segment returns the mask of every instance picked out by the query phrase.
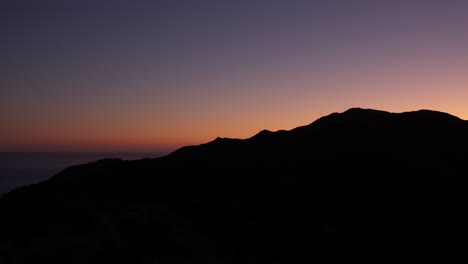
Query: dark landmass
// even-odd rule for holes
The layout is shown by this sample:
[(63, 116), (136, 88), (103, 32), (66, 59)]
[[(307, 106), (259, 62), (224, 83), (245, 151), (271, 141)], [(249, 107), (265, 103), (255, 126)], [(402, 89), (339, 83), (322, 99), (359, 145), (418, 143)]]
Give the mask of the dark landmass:
[(127, 160), (135, 160), (150, 157), (156, 158), (164, 156), (171, 152), (167, 151), (165, 152), (0, 152), (0, 196), (20, 186), (36, 183), (49, 179), (53, 175), (72, 165), (86, 163), (106, 158), (116, 157)]
[(396, 114), (380, 111), (355, 108), (342, 113), (335, 113), (321, 118), (311, 124), (288, 131), (263, 131), (246, 140), (219, 138), (206, 144), (182, 148), (162, 158), (128, 161), (109, 159), (70, 167), (44, 182), (16, 189), (0, 198), (0, 263), (300, 263), (305, 262), (328, 263), (463, 263), (468, 261), (468, 198), (466, 179), (468, 175), (468, 122), (445, 113), (426, 110)]

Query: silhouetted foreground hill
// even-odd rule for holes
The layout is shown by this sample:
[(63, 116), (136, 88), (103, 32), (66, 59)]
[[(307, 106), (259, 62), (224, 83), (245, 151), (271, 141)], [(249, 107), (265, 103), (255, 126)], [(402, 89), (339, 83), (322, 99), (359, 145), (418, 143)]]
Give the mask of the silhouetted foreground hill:
[(323, 117), (311, 124), (288, 131), (269, 132), (265, 130), (251, 138), (243, 140), (218, 138), (206, 144), (182, 148), (163, 158), (129, 161), (111, 159), (70, 167), (45, 182), (16, 189), (0, 198), (0, 263), (300, 263), (305, 262), (328, 263), (460, 263), (468, 261), (468, 197), (466, 179), (468, 175), (468, 122), (445, 113), (424, 110), (399, 114), (357, 108)]

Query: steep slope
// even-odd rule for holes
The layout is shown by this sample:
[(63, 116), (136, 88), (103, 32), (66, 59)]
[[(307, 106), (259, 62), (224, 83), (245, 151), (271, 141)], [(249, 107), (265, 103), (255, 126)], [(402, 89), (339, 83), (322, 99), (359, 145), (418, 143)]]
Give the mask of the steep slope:
[(97, 263), (106, 262), (129, 263), (289, 263), (300, 260), (330, 263), (353, 261), (364, 263), (380, 263), (449, 262), (455, 259), (468, 260), (468, 246), (465, 242), (468, 216), (465, 209), (468, 201), (464, 179), (468, 174), (468, 122), (445, 113), (425, 110), (397, 114), (374, 110), (354, 108), (342, 113), (335, 113), (319, 119), (311, 124), (288, 131), (263, 131), (246, 140), (220, 138), (202, 145), (185, 147), (165, 157), (135, 161), (105, 160), (71, 167), (42, 183), (17, 189), (0, 198), (0, 263), (27, 263), (42, 261), (53, 263)]

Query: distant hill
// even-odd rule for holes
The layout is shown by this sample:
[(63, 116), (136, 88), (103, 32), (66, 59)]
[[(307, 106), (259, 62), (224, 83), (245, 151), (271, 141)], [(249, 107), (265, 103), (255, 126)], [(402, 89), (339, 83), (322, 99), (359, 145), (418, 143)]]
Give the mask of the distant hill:
[(335, 113), (321, 118), (310, 124), (287, 131), (262, 131), (247, 140), (218, 138), (206, 144), (184, 147), (164, 157), (131, 161), (108, 159), (70, 167), (44, 182), (16, 189), (0, 198), (0, 263), (300, 263), (305, 262), (328, 263), (460, 263), (468, 261), (468, 196), (466, 180), (468, 173), (468, 122), (446, 113), (427, 110), (400, 113), (354, 108), (342, 113)]

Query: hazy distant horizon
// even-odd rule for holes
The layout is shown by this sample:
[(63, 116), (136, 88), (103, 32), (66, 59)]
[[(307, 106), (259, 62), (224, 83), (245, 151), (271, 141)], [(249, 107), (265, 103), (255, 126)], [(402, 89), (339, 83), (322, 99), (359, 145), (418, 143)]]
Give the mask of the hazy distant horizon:
[(168, 154), (178, 149), (178, 148), (167, 150), (127, 150), (129, 151), (123, 150), (118, 150), (116, 151), (111, 149), (109, 150), (103, 149), (105, 150), (87, 150), (73, 149), (71, 148), (69, 149), (52, 150), (48, 149), (35, 149), (31, 150), (25, 149), (13, 150), (15, 149), (9, 150), (1, 150), (0, 155), (9, 154), (33, 153), (41, 154), (39, 153), (48, 154), (74, 154), (72, 153), (81, 154), (122, 154), (127, 155), (127, 154), (131, 155), (133, 154), (138, 156), (139, 155), (147, 153), (148, 154), (155, 154), (159, 155), (159, 154), (163, 155)]

